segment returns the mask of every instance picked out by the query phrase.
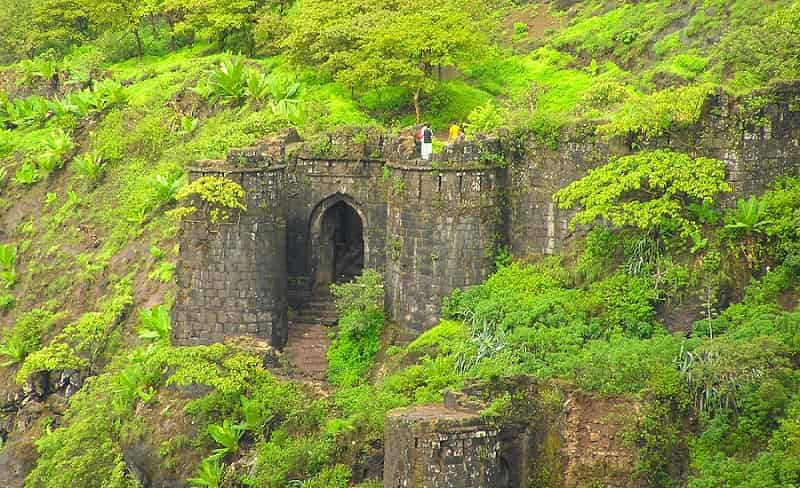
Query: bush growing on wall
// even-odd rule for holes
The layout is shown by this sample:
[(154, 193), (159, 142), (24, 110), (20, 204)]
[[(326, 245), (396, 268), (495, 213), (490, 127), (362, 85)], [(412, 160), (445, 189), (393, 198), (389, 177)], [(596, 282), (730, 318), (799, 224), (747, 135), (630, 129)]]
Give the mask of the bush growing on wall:
[(384, 292), (382, 276), (375, 270), (367, 269), (353, 282), (341, 285), (332, 285), (331, 290), (336, 298), (336, 304), (340, 315), (339, 326), (339, 336), (335, 339), (328, 352), (329, 369), (328, 374), (331, 382), (338, 387), (350, 387), (364, 382), (380, 348), (380, 337), (384, 322), (383, 301)]

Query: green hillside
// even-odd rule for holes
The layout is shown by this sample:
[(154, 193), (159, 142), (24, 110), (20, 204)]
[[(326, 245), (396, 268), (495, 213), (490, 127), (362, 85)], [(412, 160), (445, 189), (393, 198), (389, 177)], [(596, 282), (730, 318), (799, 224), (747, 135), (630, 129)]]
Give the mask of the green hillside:
[[(339, 330), (329, 355), (330, 392), (270, 374), (247, 346), (172, 347), (169, 342), (180, 219), (184, 216), (185, 170), (192, 161), (223, 158), (229, 149), (247, 146), (289, 126), (310, 142), (341, 128), (372, 129), (394, 134), (425, 119), (441, 135), (453, 121), (465, 125), (467, 136), (506, 132), (532, 134), (548, 147), (557, 147), (561, 128), (593, 120), (600, 135), (660, 136), (696, 123), (707, 96), (720, 89), (741, 98), (755, 113), (769, 102), (769, 87), (800, 77), (800, 2), (784, 0), (599, 1), (445, 0), (428, 4), (412, 0), (5, 0), (0, 6), (0, 207), (0, 402), (24, 388), (36, 392), (43, 374), (80, 371), (81, 389), (68, 399), (54, 394), (14, 410), (0, 409), (0, 485), (40, 487), (141, 487), (130, 467), (132, 457), (162, 474), (151, 486), (382, 487), (353, 470), (381, 453), (384, 413), (395, 407), (441, 400), (445, 388), (459, 389), (469, 380), (527, 374), (557, 385), (564, 381), (583, 391), (642, 399), (645, 413), (629, 438), (642, 454), (635, 471), (643, 486), (789, 488), (800, 483), (800, 179), (784, 177), (760, 197), (724, 207), (724, 177), (691, 171), (692, 158), (662, 153), (672, 172), (639, 154), (613, 162), (559, 193), (563, 205), (583, 209), (591, 230), (558, 257), (498, 256), (498, 271), (483, 284), (454, 294), (445, 304), (443, 323), (407, 345), (389, 345), (392, 328), (378, 306), (381, 277), (366, 272), (357, 286), (341, 289)], [(624, 176), (640, 167), (694, 198), (680, 202), (685, 228), (666, 225), (654, 205), (632, 210)], [(687, 302), (705, 310), (704, 318), (676, 325), (663, 311)], [(487, 415), (504, 415), (511, 395), (497, 398)], [(680, 452), (688, 453), (689, 472), (676, 475), (673, 470)], [(543, 477), (530, 486), (559, 486)], [(606, 198), (586, 198), (599, 187)]]

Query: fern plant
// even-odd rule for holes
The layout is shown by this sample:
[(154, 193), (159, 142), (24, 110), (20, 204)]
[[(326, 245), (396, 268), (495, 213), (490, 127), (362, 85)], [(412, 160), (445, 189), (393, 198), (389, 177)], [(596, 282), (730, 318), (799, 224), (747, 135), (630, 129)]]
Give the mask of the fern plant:
[(188, 483), (192, 486), (211, 488), (218, 488), (221, 482), (224, 469), (224, 466), (218, 456), (212, 456), (202, 460), (197, 472), (196, 478), (187, 479)]
[(171, 333), (171, 320), (168, 308), (162, 305), (158, 305), (149, 309), (141, 310), (139, 317), (140, 325), (138, 331), (139, 338), (160, 341), (165, 341), (169, 340)]
[(213, 438), (216, 443), (222, 446), (214, 451), (217, 456), (222, 457), (228, 454), (234, 454), (238, 452), (239, 442), (243, 434), (243, 430), (240, 426), (232, 424), (230, 419), (225, 419), (221, 425), (217, 424), (210, 424), (207, 430), (208, 434)]

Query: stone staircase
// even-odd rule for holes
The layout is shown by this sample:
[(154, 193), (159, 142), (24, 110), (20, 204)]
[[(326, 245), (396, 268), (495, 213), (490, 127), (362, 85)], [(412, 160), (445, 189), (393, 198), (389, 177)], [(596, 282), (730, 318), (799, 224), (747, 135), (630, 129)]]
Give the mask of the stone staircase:
[(314, 291), (307, 305), (290, 316), (288, 341), (284, 351), (284, 356), (289, 362), (293, 377), (300, 380), (310, 381), (324, 390), (328, 389), (326, 375), (328, 365), (326, 355), (331, 342), (330, 336), (333, 331), (338, 318), (333, 297), (326, 286)]

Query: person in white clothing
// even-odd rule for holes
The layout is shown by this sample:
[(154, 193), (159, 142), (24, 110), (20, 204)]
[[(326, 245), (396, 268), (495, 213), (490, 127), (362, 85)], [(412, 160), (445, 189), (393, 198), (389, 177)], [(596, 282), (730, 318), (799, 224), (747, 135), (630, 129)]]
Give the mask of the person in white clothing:
[(425, 123), (423, 127), (422, 136), (421, 152), (421, 156), (423, 160), (428, 160), (432, 153), (432, 142), (433, 134), (429, 123)]

